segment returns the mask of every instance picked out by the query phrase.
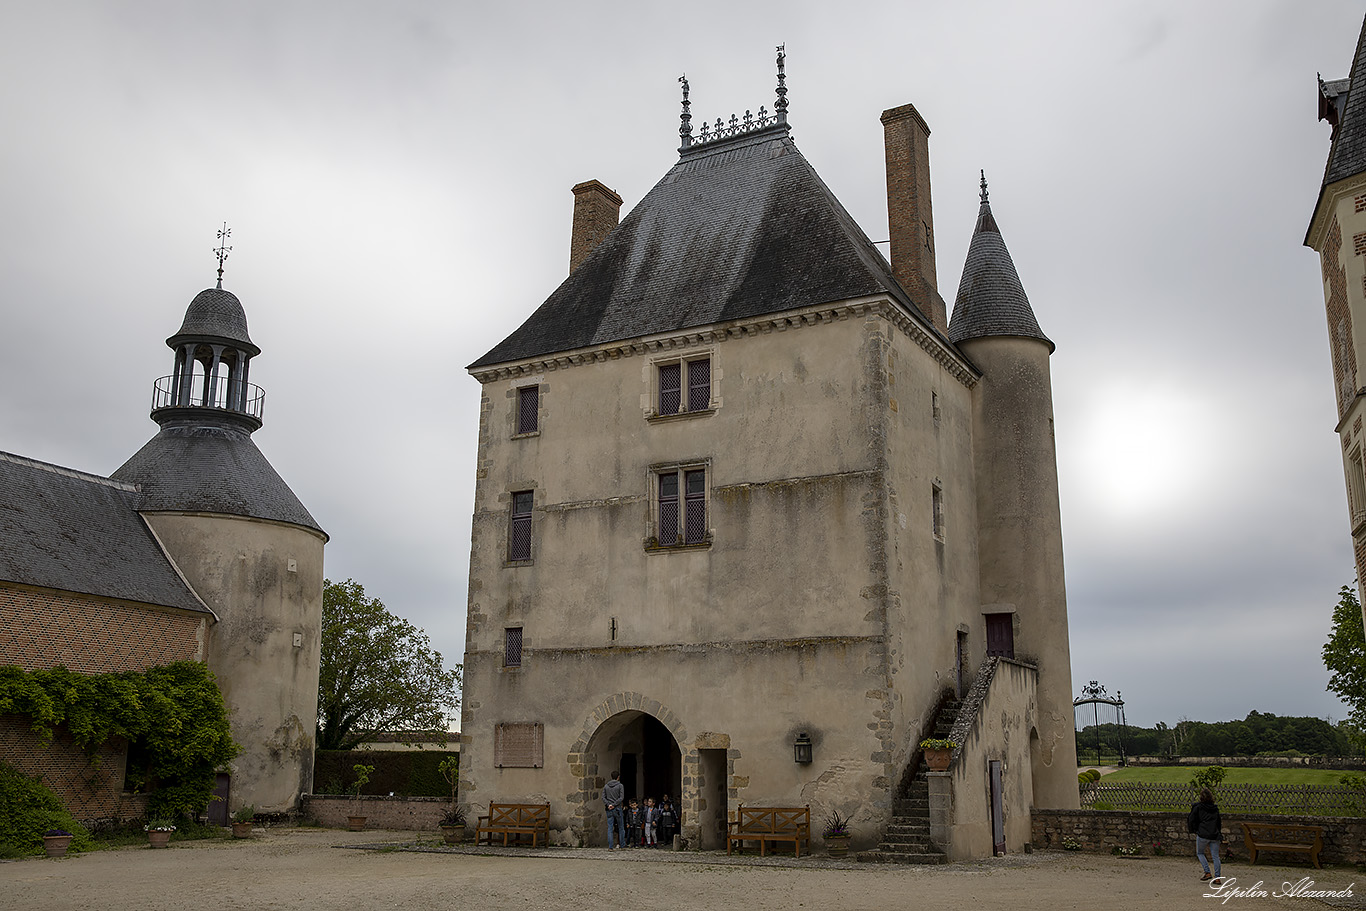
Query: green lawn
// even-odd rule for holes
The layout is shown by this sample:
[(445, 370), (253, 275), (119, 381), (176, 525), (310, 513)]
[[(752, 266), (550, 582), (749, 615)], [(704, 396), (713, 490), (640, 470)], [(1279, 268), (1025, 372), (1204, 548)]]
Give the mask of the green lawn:
[[(1338, 785), (1340, 777), (1346, 773), (1342, 771), (1306, 768), (1230, 768), (1223, 784), (1291, 785)], [(1103, 776), (1101, 782), (1116, 782), (1131, 781), (1157, 783), (1182, 784), (1188, 783), (1193, 775), (1203, 767), (1187, 766), (1163, 766), (1159, 767), (1128, 767)]]

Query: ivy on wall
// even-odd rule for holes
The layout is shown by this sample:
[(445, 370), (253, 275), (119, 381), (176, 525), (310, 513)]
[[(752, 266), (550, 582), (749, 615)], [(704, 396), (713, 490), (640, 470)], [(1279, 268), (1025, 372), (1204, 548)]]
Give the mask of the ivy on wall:
[(155, 817), (199, 812), (210, 802), (216, 772), (240, 751), (231, 738), (225, 706), (213, 675), (203, 663), (179, 662), (145, 671), (89, 675), (75, 673), (61, 667), (27, 672), (15, 666), (0, 667), (0, 714), (22, 714), (31, 719), (31, 730), (49, 743), (58, 727), (63, 726), (92, 761), (100, 747), (113, 738), (127, 739), (131, 754), (142, 758), (141, 768), (129, 776), (156, 785), (149, 795), (148, 812)]

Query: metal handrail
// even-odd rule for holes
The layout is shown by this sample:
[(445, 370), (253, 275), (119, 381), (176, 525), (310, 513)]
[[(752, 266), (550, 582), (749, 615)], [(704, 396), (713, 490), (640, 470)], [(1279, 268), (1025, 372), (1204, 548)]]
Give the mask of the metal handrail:
[[(190, 378), (190, 387), (186, 396), (177, 387), (177, 377), (173, 375), (159, 378), (155, 381), (151, 406), (154, 412), (163, 409), (181, 407), (195, 408), (199, 407), (212, 408), (248, 415), (259, 420), (263, 415), (265, 392), (260, 386), (251, 383), (241, 384), (231, 383), (227, 378), (219, 377), (211, 385), (203, 374), (197, 374)], [(235, 401), (230, 401), (230, 394), (233, 390), (237, 392)]]

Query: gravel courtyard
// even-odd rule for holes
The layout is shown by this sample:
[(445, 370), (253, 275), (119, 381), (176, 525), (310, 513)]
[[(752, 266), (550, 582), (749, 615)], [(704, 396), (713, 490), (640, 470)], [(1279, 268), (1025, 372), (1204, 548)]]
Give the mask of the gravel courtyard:
[[(1366, 908), (1366, 876), (1352, 869), (1231, 865), (1224, 870), (1240, 888), (1262, 881), (1266, 896), (1206, 898), (1193, 857), (1131, 859), (1049, 852), (934, 868), (881, 866), (832, 861), (823, 857), (772, 860), (646, 851), (609, 852), (603, 849), (442, 850), (431, 833), (350, 832), (304, 828), (258, 829), (251, 840), (173, 843), (169, 850), (130, 848), (51, 860), (38, 858), (0, 863), (0, 907), (40, 911), (180, 911), (184, 909), (468, 909), (581, 909), (587, 911), (621, 908), (633, 911), (743, 908), (779, 911), (840, 909), (993, 908), (1039, 911), (1070, 909), (1296, 908), (1335, 907)], [(1354, 898), (1329, 902), (1269, 894), (1308, 875), (1319, 889), (1353, 889)], [(362, 850), (357, 846), (401, 843), (431, 848)]]

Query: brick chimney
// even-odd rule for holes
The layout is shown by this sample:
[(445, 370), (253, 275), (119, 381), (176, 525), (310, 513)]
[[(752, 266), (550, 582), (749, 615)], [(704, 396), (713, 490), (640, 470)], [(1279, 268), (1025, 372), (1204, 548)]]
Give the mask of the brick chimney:
[(622, 201), (620, 196), (597, 180), (590, 180), (572, 187), (575, 198), (571, 239), (570, 266), (571, 273), (583, 262), (619, 222), (619, 212)]
[(890, 261), (894, 276), (927, 318), (941, 331), (948, 332), (947, 307), (937, 289), (928, 148), (929, 127), (911, 104), (882, 112), (881, 121), (884, 126), (890, 246)]

